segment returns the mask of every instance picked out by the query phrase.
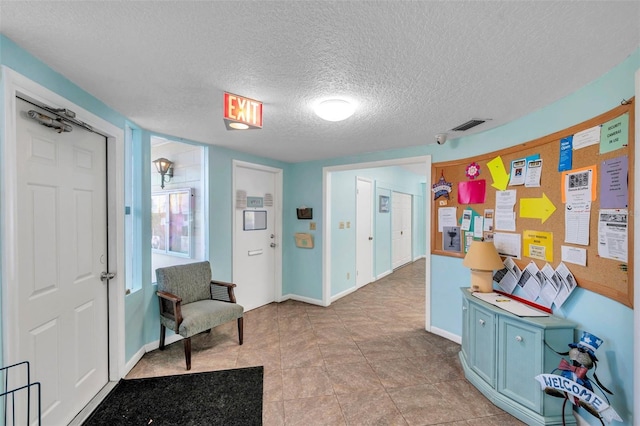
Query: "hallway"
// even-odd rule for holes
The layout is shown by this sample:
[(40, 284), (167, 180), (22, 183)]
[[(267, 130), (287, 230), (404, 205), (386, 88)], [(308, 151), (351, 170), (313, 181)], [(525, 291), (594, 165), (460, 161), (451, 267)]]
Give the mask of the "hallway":
[[(192, 373), (264, 365), (263, 425), (427, 425), (440, 424), (463, 425), (519, 425), (524, 424), (493, 405), (465, 380), (458, 358), (460, 345), (424, 331), (425, 300), (424, 277), (425, 260), (421, 259), (399, 269), (392, 274), (341, 299), (326, 308), (293, 301), (271, 304), (245, 313), (244, 345), (238, 346), (235, 321), (193, 338)], [(125, 378), (136, 378), (186, 373), (182, 342), (176, 342), (162, 351), (156, 350), (146, 354)]]

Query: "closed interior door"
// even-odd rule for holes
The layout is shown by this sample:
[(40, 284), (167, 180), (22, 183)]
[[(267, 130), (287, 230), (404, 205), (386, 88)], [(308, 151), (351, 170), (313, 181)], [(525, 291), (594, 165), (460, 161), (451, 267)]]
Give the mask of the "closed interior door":
[(357, 177), (356, 207), (356, 287), (360, 287), (373, 281), (373, 241), (372, 218), (372, 181)]
[[(19, 99), (17, 103), (18, 219), (18, 313), (19, 359), (31, 361), (32, 379), (42, 384), (41, 411), (44, 424), (58, 425), (67, 424), (98, 392), (108, 381), (108, 334), (107, 287), (99, 277), (107, 267), (106, 138), (74, 126), (72, 132), (59, 133), (28, 118), (27, 111), (39, 109)], [(17, 415), (22, 415), (23, 400), (18, 400)]]
[(408, 194), (397, 192), (392, 192), (392, 268), (396, 268), (412, 261), (412, 196)]
[[(235, 221), (233, 260), (233, 280), (236, 285), (235, 294), (238, 303), (248, 310), (263, 306), (276, 300), (276, 280), (277, 262), (280, 240), (276, 227), (278, 210), (276, 196), (277, 171), (267, 169), (243, 163), (234, 167), (234, 185), (236, 189), (236, 197), (234, 213)], [(238, 199), (238, 193), (243, 193), (246, 197), (245, 207)]]

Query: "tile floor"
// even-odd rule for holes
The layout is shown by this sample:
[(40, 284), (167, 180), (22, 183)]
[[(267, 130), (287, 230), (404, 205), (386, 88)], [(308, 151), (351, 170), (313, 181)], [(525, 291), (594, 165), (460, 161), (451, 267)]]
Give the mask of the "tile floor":
[[(523, 425), (519, 421), (492, 404), (465, 380), (458, 358), (460, 345), (424, 331), (424, 260), (419, 260), (333, 303), (326, 308), (293, 301), (272, 304), (244, 313), (244, 345), (238, 346), (236, 321), (192, 338), (192, 372), (198, 372), (264, 365), (263, 425), (430, 425), (439, 424), (462, 425)], [(157, 350), (147, 353), (129, 373), (126, 378), (134, 378), (186, 373), (182, 342), (176, 342), (162, 351)]]

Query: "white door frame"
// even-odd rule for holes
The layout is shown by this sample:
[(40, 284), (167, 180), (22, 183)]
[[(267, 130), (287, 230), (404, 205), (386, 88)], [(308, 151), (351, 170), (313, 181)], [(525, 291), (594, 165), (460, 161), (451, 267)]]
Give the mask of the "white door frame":
[(275, 255), (274, 276), (275, 286), (274, 293), (276, 302), (282, 302), (282, 241), (283, 227), (282, 223), (283, 209), (283, 173), (282, 169), (238, 160), (232, 160), (232, 198), (231, 202), (232, 210), (232, 282), (235, 266), (235, 259), (233, 259), (236, 245), (236, 216), (235, 211), (236, 207), (236, 175), (237, 169), (241, 167), (246, 168), (273, 173), (275, 176), (275, 187), (274, 202), (276, 235), (275, 240), (276, 245), (275, 250)]
[(0, 148), (0, 183), (4, 196), (0, 213), (1, 252), (0, 257), (2, 268), (1, 284), (2, 294), (2, 362), (6, 366), (24, 360), (18, 359), (18, 345), (10, 344), (18, 339), (18, 328), (11, 325), (17, 324), (18, 313), (16, 307), (18, 302), (17, 260), (19, 235), (17, 233), (17, 177), (19, 172), (16, 168), (17, 161), (16, 114), (16, 96), (40, 102), (53, 107), (72, 109), (80, 119), (107, 136), (107, 182), (108, 200), (107, 213), (109, 228), (108, 238), (110, 271), (117, 274), (110, 282), (108, 299), (109, 307), (109, 381), (115, 382), (125, 375), (125, 339), (124, 312), (125, 286), (123, 281), (125, 276), (124, 265), (124, 131), (68, 100), (3, 65), (1, 69), (4, 114), (0, 119), (4, 120), (4, 131)]
[[(397, 166), (420, 163), (425, 165), (425, 173), (427, 185), (431, 183), (431, 155), (420, 156), (350, 164), (323, 167), (323, 277), (322, 304), (328, 307), (331, 303), (331, 224), (331, 176), (333, 172), (370, 168)], [(431, 331), (431, 290), (431, 240), (428, 234), (431, 228), (425, 224), (425, 253), (426, 257), (425, 268), (425, 330)], [(425, 207), (424, 211), (426, 220), (430, 220), (431, 214), (431, 205), (429, 196), (424, 196)]]

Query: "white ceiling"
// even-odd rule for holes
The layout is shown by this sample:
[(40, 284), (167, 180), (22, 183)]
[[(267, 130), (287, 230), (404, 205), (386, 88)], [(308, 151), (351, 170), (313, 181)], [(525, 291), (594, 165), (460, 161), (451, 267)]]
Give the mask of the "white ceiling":
[[(280, 1), (0, 1), (0, 32), (67, 78), (137, 124), (149, 130), (289, 162), (323, 159), (435, 143), (434, 134), (446, 131), (473, 118), (492, 118), (464, 135), (503, 125), (572, 93), (618, 65), (640, 46), (640, 1)], [(224, 90), (264, 102), (264, 126), (262, 130), (227, 131), (222, 118), (222, 98)], [(343, 122), (325, 122), (313, 114), (312, 104), (333, 95), (357, 102), (356, 114)], [(450, 138), (463, 135), (450, 131)]]

